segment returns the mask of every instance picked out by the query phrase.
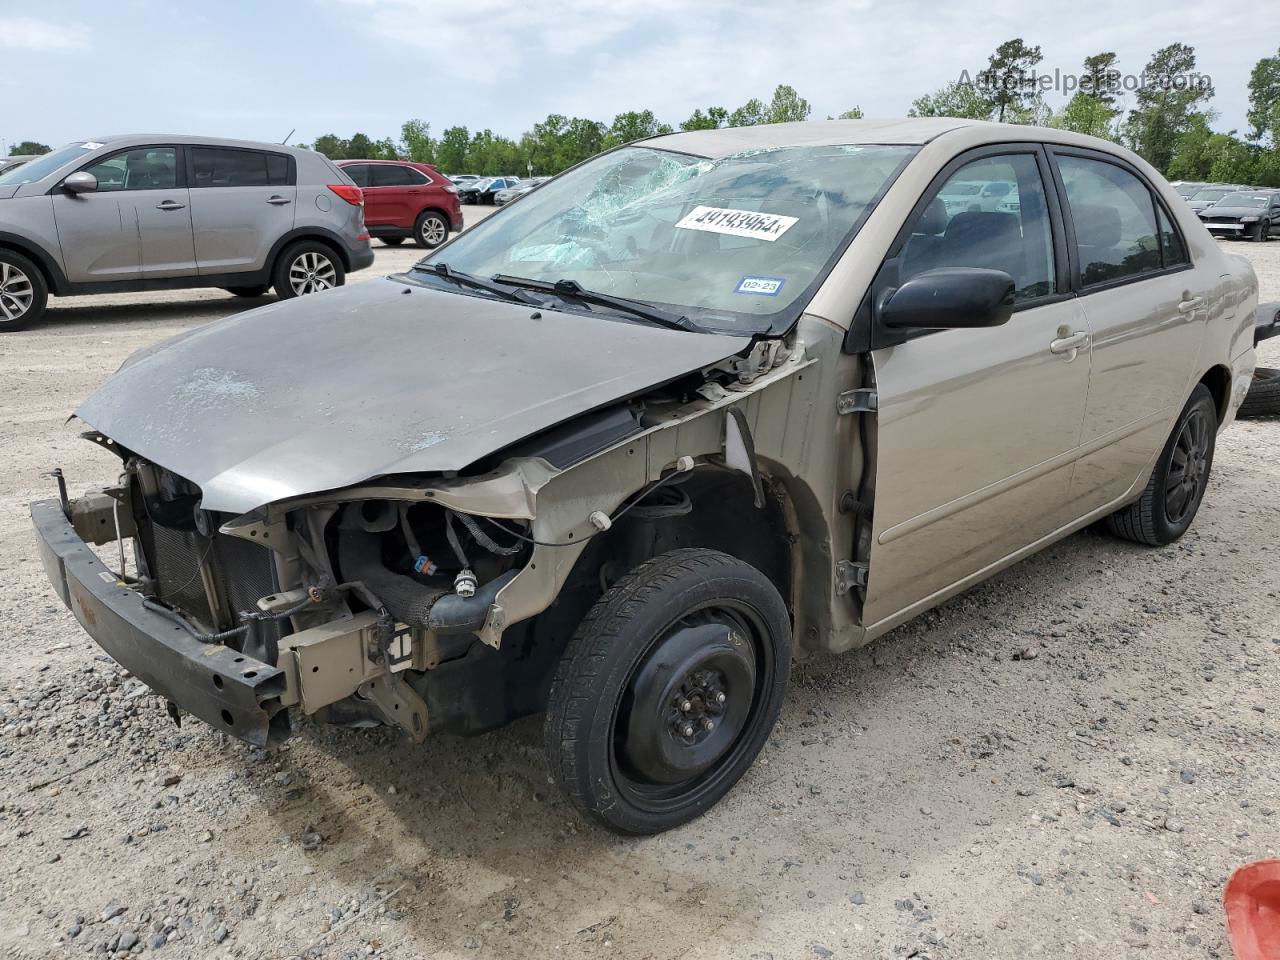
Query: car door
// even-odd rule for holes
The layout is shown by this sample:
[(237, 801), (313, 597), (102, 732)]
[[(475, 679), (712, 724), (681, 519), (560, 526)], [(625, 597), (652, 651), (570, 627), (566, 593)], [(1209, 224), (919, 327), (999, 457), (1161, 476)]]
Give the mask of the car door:
[(200, 273), (206, 275), (260, 271), (267, 267), (267, 259), (276, 242), (293, 228), (297, 196), (295, 160), (286, 154), (252, 149), (202, 145), (187, 146), (196, 255)]
[(372, 190), (371, 178), (372, 164), (355, 163), (345, 164), (341, 168), (361, 190), (364, 202), (364, 214), (366, 226), (373, 228), (392, 225), (385, 210), (381, 209), (377, 196)]
[(1122, 159), (1090, 151), (1054, 147), (1050, 152), (1064, 202), (1066, 229), (1079, 297), (1092, 337), (1092, 367), (1082, 435), (1082, 452), (1073, 477), (1071, 499), (1080, 513), (1098, 509), (1124, 496), (1145, 474), (1190, 393), (1192, 370), (1202, 342), (1218, 274), (1210, 266), (1194, 267), (1172, 218), (1145, 180)]
[(153, 145), (129, 148), (95, 160), (80, 169), (96, 177), (97, 190), (76, 194), (58, 190), (53, 197), (54, 215), (68, 279), (74, 283), (109, 282), (190, 275), (196, 272), (189, 193), (182, 168), (180, 147)]
[[(1068, 285), (1064, 238), (1044, 150), (1032, 143), (984, 148), (961, 155), (940, 173), (907, 220), (873, 286), (872, 300), (927, 270), (950, 267), (978, 267), (1006, 271), (1015, 280), (1015, 311), (1007, 324), (991, 328), (930, 331), (871, 351), (877, 394), (874, 509), (864, 625), (883, 628), (907, 619), (915, 610), (1063, 527), (1073, 519), (1065, 503), (1085, 406), (1089, 368), (1088, 333)], [(1019, 199), (1016, 212), (978, 210), (944, 202), (963, 181), (1016, 183)]]
[(370, 165), (370, 188), (366, 193), (366, 208), (372, 196), (381, 216), (385, 217), (387, 223), (402, 227), (412, 227), (419, 211), (424, 205), (423, 196), (431, 181), (415, 169), (399, 164), (387, 164)]

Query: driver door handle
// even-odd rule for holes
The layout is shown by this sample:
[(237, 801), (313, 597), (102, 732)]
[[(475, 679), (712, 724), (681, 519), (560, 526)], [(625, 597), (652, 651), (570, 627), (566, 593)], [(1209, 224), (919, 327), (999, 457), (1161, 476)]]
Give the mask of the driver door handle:
[(267, 204), (278, 205), (286, 205), (290, 203), (290, 199), (276, 195), (267, 199)]
[(169, 199), (158, 203), (156, 209), (169, 211), (174, 210), (184, 209), (186, 205)]
[(1178, 305), (1179, 312), (1187, 312), (1195, 309), (1203, 304), (1204, 298), (1200, 296), (1195, 296), (1188, 299), (1180, 301)]
[(1068, 361), (1074, 359), (1076, 352), (1090, 342), (1090, 334), (1086, 331), (1077, 331), (1073, 332), (1059, 331), (1060, 336), (1051, 342), (1049, 348), (1054, 355), (1065, 355)]

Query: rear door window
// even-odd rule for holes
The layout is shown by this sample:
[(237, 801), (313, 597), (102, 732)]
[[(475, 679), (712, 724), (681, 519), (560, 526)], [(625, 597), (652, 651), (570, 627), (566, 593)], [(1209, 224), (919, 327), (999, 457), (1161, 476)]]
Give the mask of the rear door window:
[(1148, 187), (1133, 174), (1119, 165), (1096, 159), (1071, 155), (1057, 155), (1056, 159), (1066, 191), (1074, 231), (1082, 285), (1088, 287), (1142, 276), (1163, 270), (1163, 255), (1157, 229), (1155, 203)]
[(192, 186), (198, 188), (276, 186), (286, 185), (288, 181), (289, 162), (287, 157), (249, 150), (229, 149), (193, 145), (190, 149), (192, 160), (193, 179)]
[(420, 185), (427, 182), (427, 178), (413, 168), (400, 165), (387, 164), (371, 165), (371, 186), (377, 187), (410, 186)]

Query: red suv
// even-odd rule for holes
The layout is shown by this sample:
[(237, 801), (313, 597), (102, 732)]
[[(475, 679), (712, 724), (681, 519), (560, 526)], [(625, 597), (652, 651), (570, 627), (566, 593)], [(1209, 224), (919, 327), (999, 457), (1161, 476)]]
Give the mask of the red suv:
[(450, 230), (462, 230), (463, 219), (456, 187), (431, 165), (404, 161), (344, 160), (336, 163), (363, 191), (365, 221), (369, 234), (389, 245), (398, 245), (410, 236), (420, 247), (435, 248), (447, 240)]

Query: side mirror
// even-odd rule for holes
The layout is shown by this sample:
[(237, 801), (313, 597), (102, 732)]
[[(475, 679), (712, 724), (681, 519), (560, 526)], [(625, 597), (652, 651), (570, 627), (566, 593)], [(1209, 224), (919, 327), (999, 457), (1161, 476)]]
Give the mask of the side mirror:
[(890, 293), (878, 310), (880, 325), (889, 329), (985, 328), (1005, 324), (1013, 312), (1015, 284), (1011, 276), (1003, 271), (960, 267), (929, 270), (908, 280)]
[(95, 192), (98, 187), (98, 181), (94, 175), (83, 171), (69, 174), (64, 180), (61, 187), (69, 193), (76, 194)]

